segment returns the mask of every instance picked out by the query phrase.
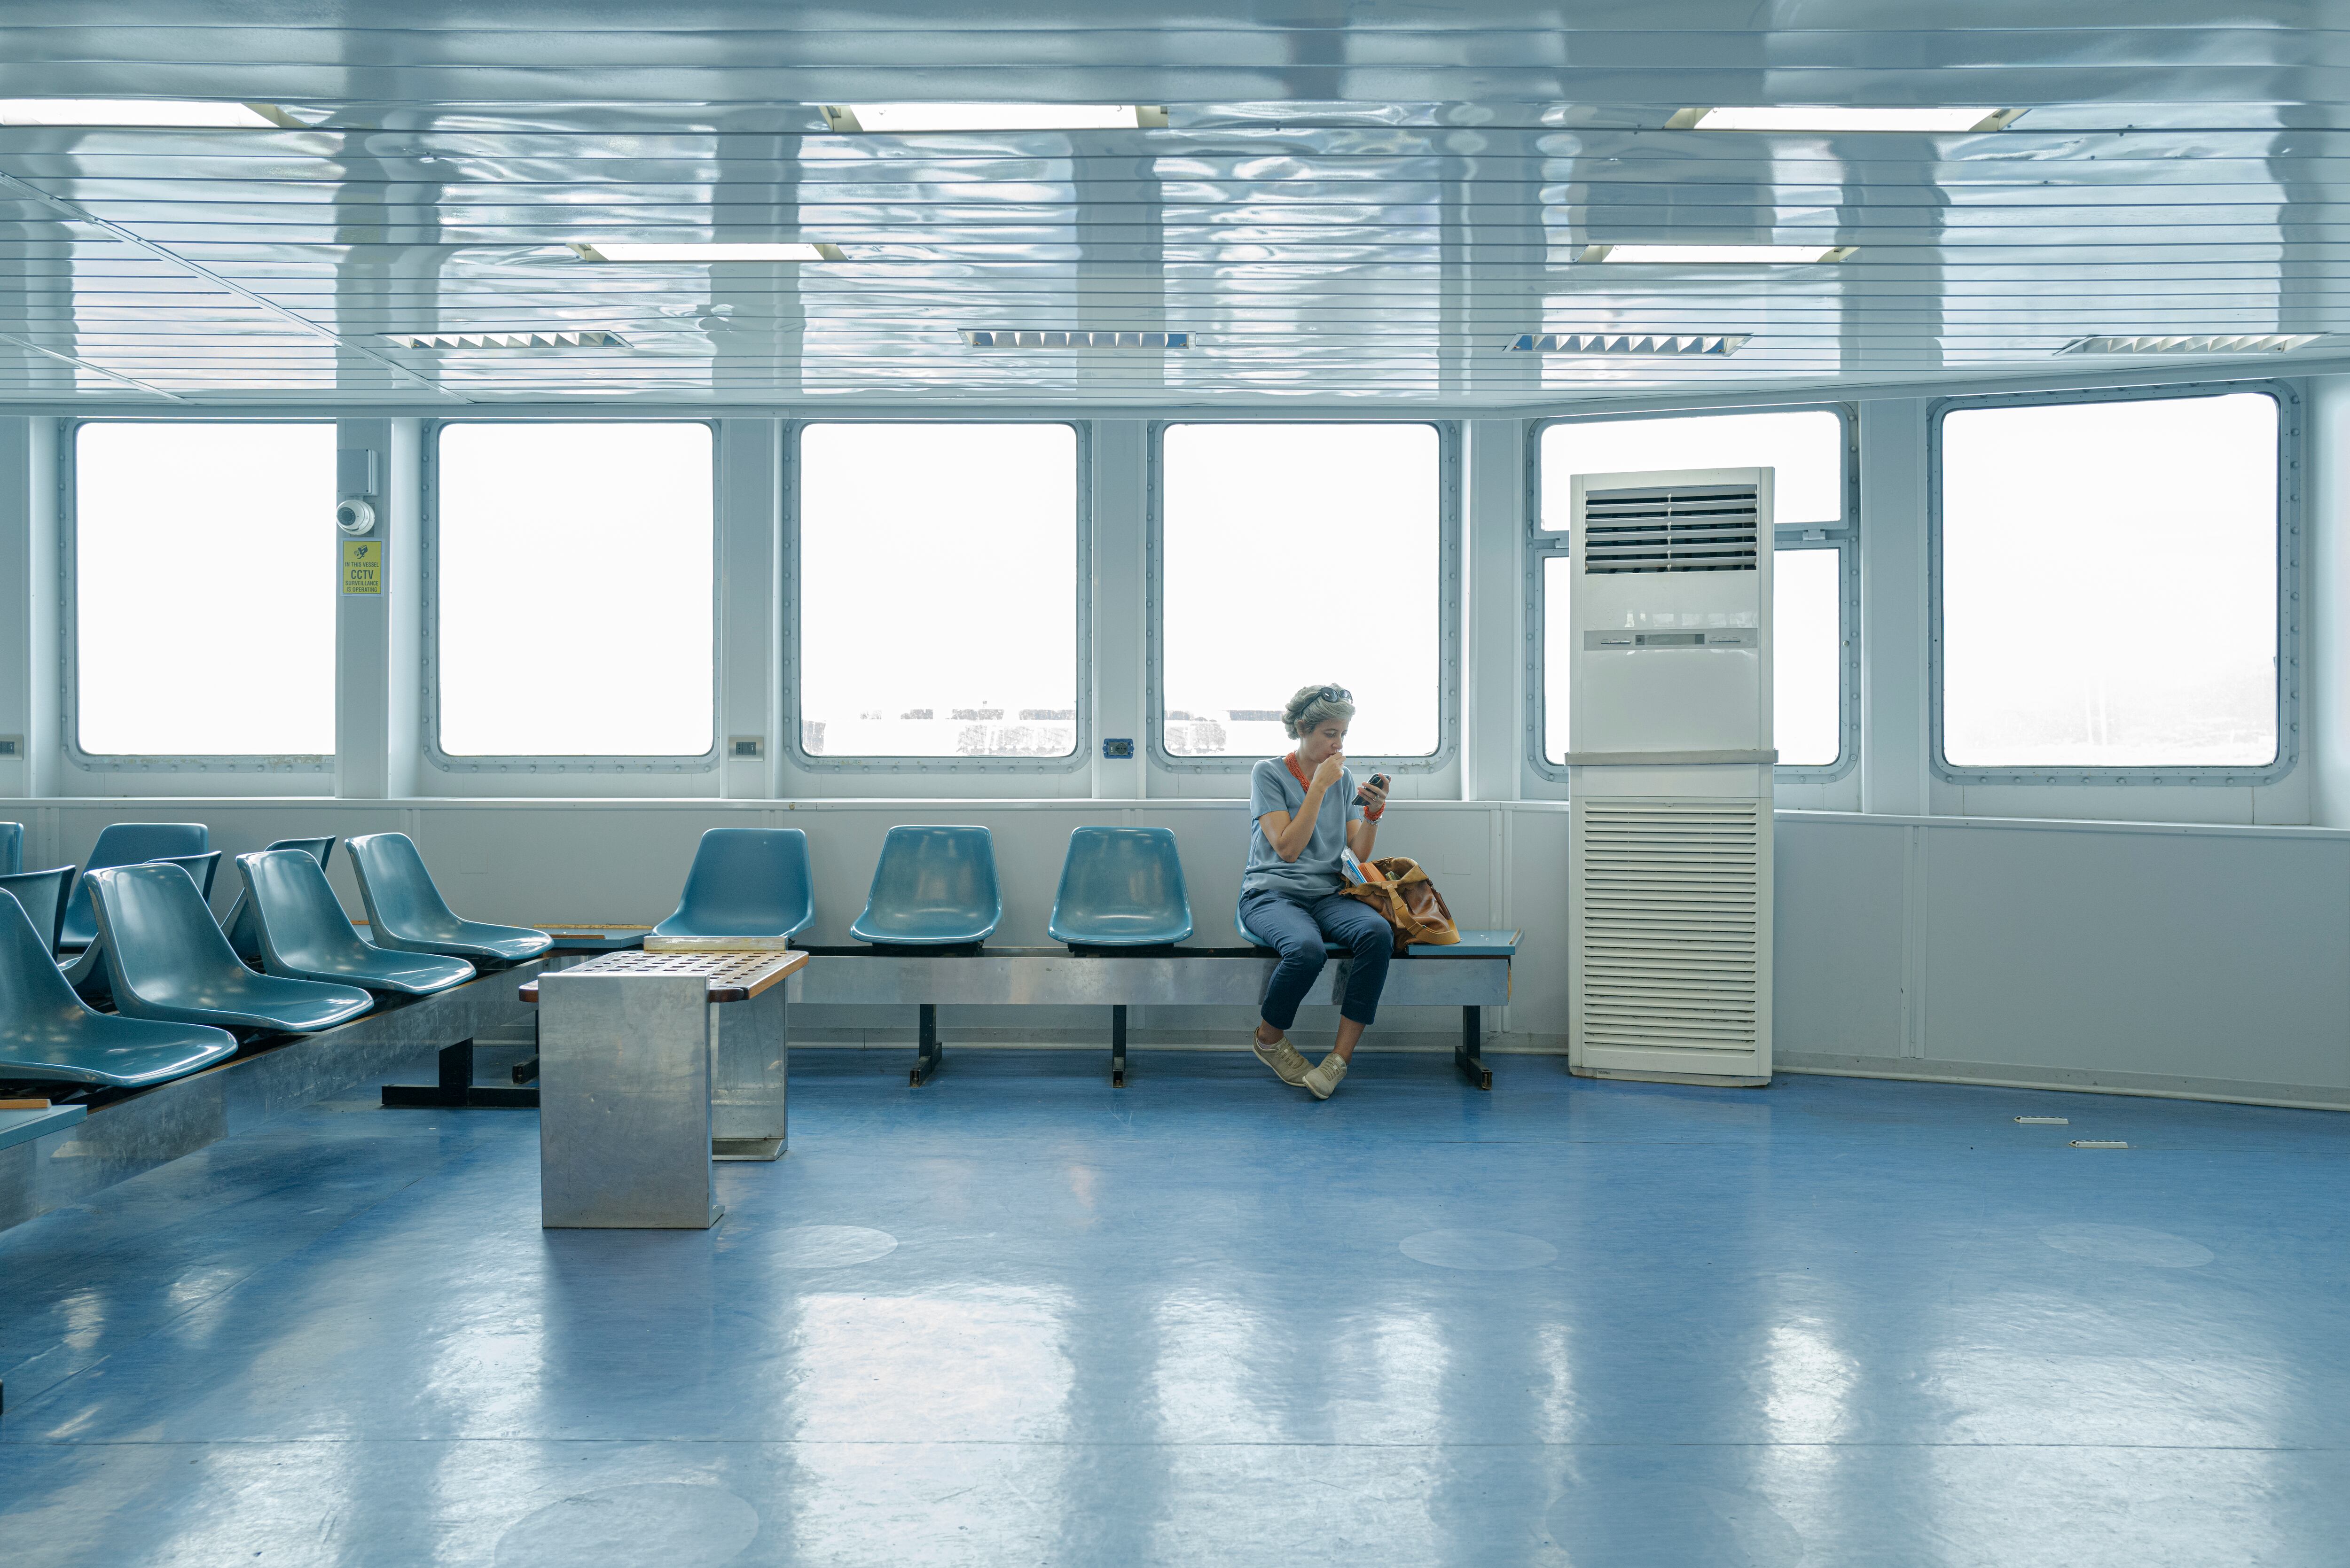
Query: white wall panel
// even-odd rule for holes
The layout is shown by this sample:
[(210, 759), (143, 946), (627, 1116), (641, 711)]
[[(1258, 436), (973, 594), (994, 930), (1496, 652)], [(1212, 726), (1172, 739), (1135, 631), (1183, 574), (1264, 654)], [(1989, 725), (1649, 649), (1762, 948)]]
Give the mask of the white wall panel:
[(1776, 817), (1773, 1035), (1776, 1052), (1884, 1058), (1898, 1066), (1907, 1037), (1905, 1002), (1906, 867), (1918, 829), (1859, 817), (1814, 817), (1782, 811)]
[(1940, 826), (1929, 832), (1932, 846), (1922, 949), (1929, 958), (1924, 1045), (1929, 1058), (2282, 1085), (2350, 1087), (2350, 841), (2286, 836), (2190, 835), (2168, 828), (2110, 833)]

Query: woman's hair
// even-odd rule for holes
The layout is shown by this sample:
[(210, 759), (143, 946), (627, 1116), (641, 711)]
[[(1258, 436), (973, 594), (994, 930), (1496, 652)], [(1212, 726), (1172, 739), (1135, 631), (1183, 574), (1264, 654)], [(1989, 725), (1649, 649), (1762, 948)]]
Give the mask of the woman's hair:
[(1334, 684), (1301, 687), (1286, 703), (1283, 714), (1284, 728), (1289, 738), (1295, 739), (1331, 720), (1350, 721), (1355, 711), (1350, 691)]

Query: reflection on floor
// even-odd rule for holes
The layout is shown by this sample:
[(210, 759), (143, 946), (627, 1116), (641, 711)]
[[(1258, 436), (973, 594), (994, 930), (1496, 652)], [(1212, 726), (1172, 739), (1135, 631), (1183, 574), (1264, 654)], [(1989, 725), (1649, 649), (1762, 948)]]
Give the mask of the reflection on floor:
[(536, 1564), (917, 1563), (2001, 1564), (2340, 1563), (2350, 1532), (2350, 1116), (1799, 1076), (1760, 1093), (1577, 1082), (1553, 1059), (1502, 1058), (1490, 1096), (1459, 1086), (1442, 1058), (1367, 1057), (1326, 1106), (1278, 1085), (1246, 1056), (1137, 1055), (1129, 1088), (1111, 1091), (1092, 1054), (966, 1052), (917, 1092), (899, 1054), (802, 1051), (794, 1055), (793, 1153), (781, 1164), (722, 1168), (728, 1218), (711, 1233), (541, 1232), (536, 1221), (536, 1118), (525, 1111), (383, 1112), (358, 1095), (240, 1137), (0, 1236), (0, 1535), (13, 1564)]

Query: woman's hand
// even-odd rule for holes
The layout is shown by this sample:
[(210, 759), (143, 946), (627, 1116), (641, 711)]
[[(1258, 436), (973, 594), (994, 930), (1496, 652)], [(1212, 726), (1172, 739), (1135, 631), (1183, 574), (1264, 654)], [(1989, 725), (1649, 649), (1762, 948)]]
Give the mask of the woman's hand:
[(1345, 761), (1343, 753), (1333, 752), (1321, 762), (1313, 774), (1311, 784), (1314, 788), (1325, 791), (1336, 787), (1340, 781)]
[(1363, 808), (1367, 815), (1376, 815), (1382, 811), (1388, 795), (1387, 786), (1378, 783), (1375, 777), (1362, 783), (1358, 787), (1358, 792), (1363, 798)]

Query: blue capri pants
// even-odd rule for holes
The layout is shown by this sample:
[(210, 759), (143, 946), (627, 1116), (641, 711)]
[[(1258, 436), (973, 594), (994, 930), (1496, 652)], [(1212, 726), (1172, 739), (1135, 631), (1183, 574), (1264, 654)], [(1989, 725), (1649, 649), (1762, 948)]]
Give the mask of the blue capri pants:
[(1374, 1023), (1392, 952), (1395, 930), (1387, 919), (1362, 901), (1334, 893), (1317, 898), (1299, 898), (1264, 889), (1243, 894), (1239, 911), (1247, 929), (1280, 954), (1261, 1009), (1263, 1021), (1285, 1032), (1326, 962), (1326, 943), (1347, 949), (1352, 960), (1340, 1011), (1343, 1017), (1368, 1027)]

